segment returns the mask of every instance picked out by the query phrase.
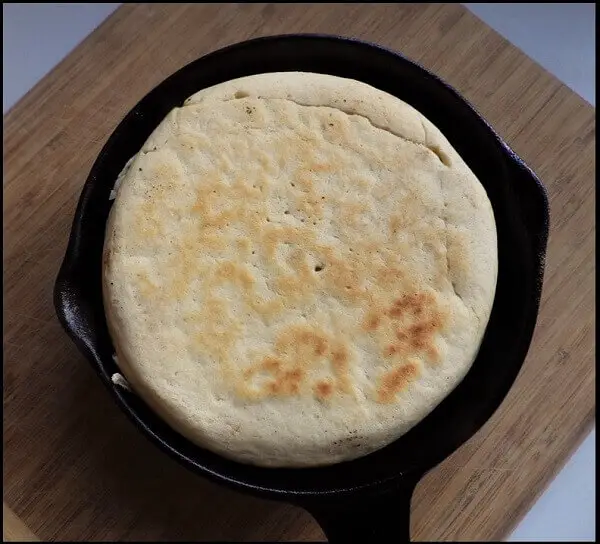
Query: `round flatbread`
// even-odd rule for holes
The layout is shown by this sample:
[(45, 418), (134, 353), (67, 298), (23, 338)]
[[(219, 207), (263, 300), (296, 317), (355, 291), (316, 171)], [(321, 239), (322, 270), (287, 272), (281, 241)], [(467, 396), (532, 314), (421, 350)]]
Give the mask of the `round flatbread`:
[(325, 465), (363, 456), (394, 441), (425, 417), (463, 378), (476, 357), (492, 307), (497, 277), (497, 240), (492, 207), (481, 184), (439, 130), (416, 110), (393, 96), (357, 81), (313, 73), (267, 73), (234, 80), (198, 92), (166, 117), (122, 173), (106, 230), (103, 283), (106, 316), (121, 370), (132, 387), (165, 421), (193, 442), (229, 458), (254, 465), (295, 467)]

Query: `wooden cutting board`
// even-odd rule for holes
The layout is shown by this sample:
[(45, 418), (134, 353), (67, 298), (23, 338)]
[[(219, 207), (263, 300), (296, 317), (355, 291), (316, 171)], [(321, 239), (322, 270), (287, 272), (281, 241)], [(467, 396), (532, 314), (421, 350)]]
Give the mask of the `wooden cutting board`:
[(595, 109), (459, 5), (411, 4), (211, 4), (123, 5), (4, 116), (4, 485), (5, 521), (16, 539), (20, 530), (31, 530), (40, 540), (320, 540), (323, 533), (308, 514), (297, 508), (242, 495), (193, 475), (156, 449), (135, 430), (59, 326), (52, 306), (52, 288), (65, 248), (76, 203), (89, 170), (102, 145), (126, 112), (161, 80), (197, 57), (230, 43), (262, 35), (306, 31), (354, 36), (392, 47), (437, 73), (467, 97), (545, 182), (551, 198), (552, 228), (541, 314), (531, 350), (519, 378), (499, 411), (473, 439), (423, 479), (413, 498), (412, 534), (414, 540), (498, 540), (507, 536), (593, 425), (595, 415), (594, 318)]

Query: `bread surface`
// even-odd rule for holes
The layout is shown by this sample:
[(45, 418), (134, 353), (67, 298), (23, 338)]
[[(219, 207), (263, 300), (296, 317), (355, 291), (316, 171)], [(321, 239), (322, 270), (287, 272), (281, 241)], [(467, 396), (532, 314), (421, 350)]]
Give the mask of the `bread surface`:
[(415, 109), (395, 97), (360, 82), (314, 73), (269, 73), (229, 81), (198, 92), (166, 117), (122, 172), (107, 226), (103, 264), (103, 292), (107, 319), (121, 370), (135, 391), (174, 428), (194, 442), (233, 460), (263, 466), (299, 467), (331, 464), (365, 455), (392, 442), (424, 418), (462, 380), (477, 355), (493, 303), (497, 272), (496, 230), (492, 209), (482, 185), (438, 129)]

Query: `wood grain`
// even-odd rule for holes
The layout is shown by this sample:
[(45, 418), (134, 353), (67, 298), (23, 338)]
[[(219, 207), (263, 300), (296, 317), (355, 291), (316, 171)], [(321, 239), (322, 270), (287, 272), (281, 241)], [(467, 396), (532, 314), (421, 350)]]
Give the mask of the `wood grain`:
[(165, 77), (192, 60), (226, 44), (261, 35), (308, 31), (355, 36), (392, 47), (437, 73), (464, 94), (545, 182), (551, 199), (552, 226), (541, 314), (529, 356), (515, 386), (498, 412), (474, 438), (421, 481), (413, 500), (412, 533), (414, 540), (500, 540), (509, 533), (592, 426), (595, 415), (594, 327), (595, 323), (594, 248), (595, 226), (595, 110), (458, 4), (151, 4), (127, 4), (120, 8), (35, 87), (4, 117), (4, 499), (27, 526), (43, 540), (320, 540), (324, 536), (310, 516), (299, 509), (238, 494), (191, 475), (152, 446), (128, 423), (58, 324), (52, 307), (52, 287), (66, 244), (76, 202), (94, 158), (117, 123), (136, 102)]
[(35, 542), (39, 540), (22, 521), (21, 519), (17, 517), (7, 505), (3, 501), (3, 542)]

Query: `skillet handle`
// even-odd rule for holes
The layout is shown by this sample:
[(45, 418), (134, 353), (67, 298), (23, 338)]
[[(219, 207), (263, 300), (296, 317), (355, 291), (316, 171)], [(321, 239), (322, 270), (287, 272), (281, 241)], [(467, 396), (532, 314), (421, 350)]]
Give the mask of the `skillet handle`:
[(410, 542), (410, 505), (413, 492), (421, 476), (404, 480), (395, 489), (375, 495), (373, 494), (345, 502), (335, 501), (302, 505), (318, 522), (330, 543), (339, 544), (350, 542), (372, 543), (379, 542)]

